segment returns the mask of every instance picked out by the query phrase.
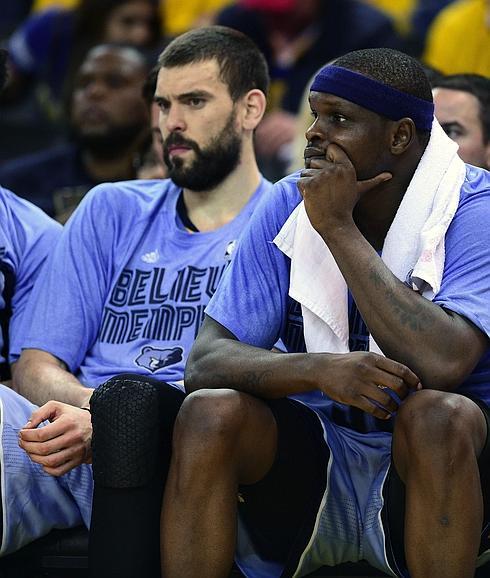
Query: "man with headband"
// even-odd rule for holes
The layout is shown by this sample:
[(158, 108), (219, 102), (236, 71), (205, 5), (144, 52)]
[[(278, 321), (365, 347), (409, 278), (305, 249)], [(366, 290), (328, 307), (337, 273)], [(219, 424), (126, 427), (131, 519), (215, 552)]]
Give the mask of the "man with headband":
[[(164, 497), (162, 520), (162, 574), (166, 577), (227, 577), (234, 557), (246, 577), (304, 576), (321, 566), (364, 560), (391, 576), (425, 578), (436, 576), (467, 578), (490, 557), (489, 517), (490, 317), (490, 203), (490, 174), (465, 164), (457, 157), (457, 148), (433, 119), (432, 90), (421, 66), (410, 57), (387, 48), (350, 52), (319, 71), (309, 95), (314, 120), (306, 134), (305, 169), (280, 181), (255, 212), (232, 263), (206, 310), (207, 315), (187, 364), (185, 382), (188, 393), (173, 429), (173, 450)], [(270, 350), (278, 337), (286, 344), (285, 355)]]

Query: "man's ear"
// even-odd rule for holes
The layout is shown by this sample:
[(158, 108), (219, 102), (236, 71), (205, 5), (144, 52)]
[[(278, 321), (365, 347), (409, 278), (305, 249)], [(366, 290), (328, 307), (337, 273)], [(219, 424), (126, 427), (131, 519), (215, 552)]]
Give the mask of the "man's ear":
[(242, 98), (243, 106), (242, 125), (244, 129), (254, 131), (261, 120), (265, 112), (266, 106), (266, 98), (263, 92), (258, 89), (252, 89)]
[(416, 133), (416, 128), (412, 119), (408, 118), (404, 118), (394, 123), (394, 129), (392, 133), (391, 148), (392, 154), (397, 155), (403, 154), (414, 140)]

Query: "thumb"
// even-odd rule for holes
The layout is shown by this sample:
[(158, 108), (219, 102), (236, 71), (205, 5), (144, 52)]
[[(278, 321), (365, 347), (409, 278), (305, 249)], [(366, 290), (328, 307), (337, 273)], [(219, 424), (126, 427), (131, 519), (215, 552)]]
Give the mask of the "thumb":
[(383, 183), (392, 179), (392, 174), (387, 172), (383, 172), (369, 179), (364, 180), (360, 181), (357, 181), (357, 187), (359, 195), (362, 195), (368, 191)]

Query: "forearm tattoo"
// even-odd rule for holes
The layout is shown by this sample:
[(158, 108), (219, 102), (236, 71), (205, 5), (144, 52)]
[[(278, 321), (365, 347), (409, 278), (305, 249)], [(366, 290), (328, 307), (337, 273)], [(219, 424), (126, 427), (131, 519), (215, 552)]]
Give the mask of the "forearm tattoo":
[(431, 316), (426, 315), (425, 303), (409, 303), (404, 299), (399, 297), (393, 289), (388, 286), (380, 274), (375, 270), (371, 270), (370, 275), (370, 279), (378, 291), (382, 292), (386, 301), (391, 305), (393, 312), (397, 317), (402, 326), (408, 327), (415, 332), (423, 332), (433, 325), (434, 321)]
[(247, 390), (254, 389), (263, 385), (272, 377), (272, 371), (268, 370), (263, 371), (246, 371), (242, 373), (228, 374), (215, 374), (214, 379), (215, 383), (222, 387), (229, 387)]

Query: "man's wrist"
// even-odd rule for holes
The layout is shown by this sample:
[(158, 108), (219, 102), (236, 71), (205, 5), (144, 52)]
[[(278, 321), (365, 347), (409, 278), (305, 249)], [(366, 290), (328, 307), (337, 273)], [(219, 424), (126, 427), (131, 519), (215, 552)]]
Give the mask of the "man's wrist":
[(79, 405), (79, 408), (85, 410), (90, 411), (90, 402), (92, 394), (94, 390), (90, 388), (85, 387), (85, 395), (82, 399)]
[(326, 243), (330, 242), (336, 239), (341, 239), (347, 236), (350, 237), (354, 231), (358, 230), (352, 217), (351, 218), (341, 219), (331, 219), (328, 223), (324, 225), (319, 233)]

